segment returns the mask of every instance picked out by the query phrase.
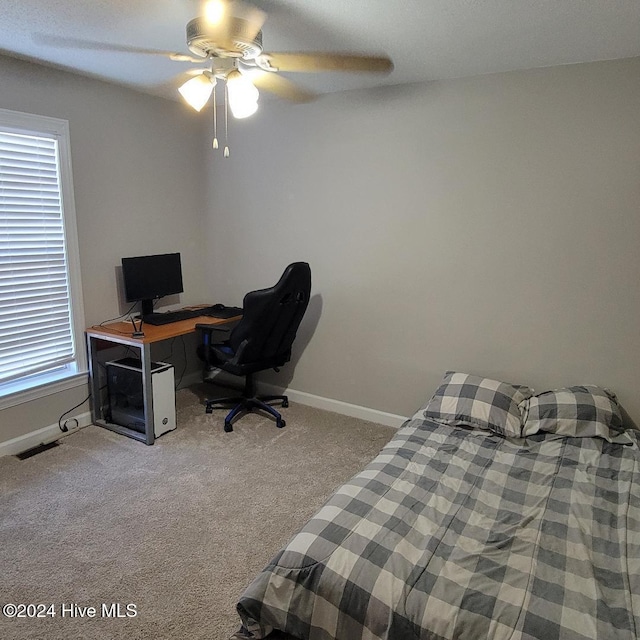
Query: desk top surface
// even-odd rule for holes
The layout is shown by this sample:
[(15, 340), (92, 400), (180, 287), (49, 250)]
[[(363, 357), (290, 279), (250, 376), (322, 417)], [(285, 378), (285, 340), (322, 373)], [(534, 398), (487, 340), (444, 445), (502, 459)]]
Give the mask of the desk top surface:
[(201, 316), (163, 325), (157, 325), (143, 324), (144, 337), (133, 337), (133, 326), (131, 322), (116, 322), (103, 325), (95, 325), (86, 329), (86, 334), (93, 337), (103, 338), (120, 343), (137, 345), (148, 344), (196, 332), (196, 324), (222, 325), (240, 320), (240, 316), (222, 319), (208, 316)]

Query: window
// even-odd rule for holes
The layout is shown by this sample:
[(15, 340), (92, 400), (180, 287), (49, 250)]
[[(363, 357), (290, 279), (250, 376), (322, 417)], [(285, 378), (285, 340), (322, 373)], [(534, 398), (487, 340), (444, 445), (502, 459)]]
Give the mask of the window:
[(72, 183), (68, 125), (66, 121), (0, 110), (0, 408), (85, 383), (87, 368), (83, 337), (84, 323)]

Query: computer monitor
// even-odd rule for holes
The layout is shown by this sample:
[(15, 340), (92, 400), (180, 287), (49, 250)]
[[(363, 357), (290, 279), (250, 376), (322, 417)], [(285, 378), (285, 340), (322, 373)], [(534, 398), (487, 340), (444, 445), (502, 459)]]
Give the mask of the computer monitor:
[(183, 285), (180, 254), (176, 253), (122, 258), (122, 269), (125, 293), (127, 302), (141, 301), (141, 314), (143, 318), (153, 312), (153, 301), (158, 298), (183, 292)]

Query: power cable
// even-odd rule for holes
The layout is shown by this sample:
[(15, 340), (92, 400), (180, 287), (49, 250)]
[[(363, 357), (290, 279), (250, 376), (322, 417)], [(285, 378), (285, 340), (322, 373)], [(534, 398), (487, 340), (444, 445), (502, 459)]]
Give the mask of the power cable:
[[(58, 424), (60, 431), (65, 432), (65, 433), (69, 431), (69, 426), (68, 428), (67, 423), (71, 420), (75, 422), (75, 424), (73, 428), (77, 428), (79, 425), (78, 420), (75, 418), (65, 420), (63, 425), (62, 421), (65, 416), (81, 406), (88, 401), (92, 397), (90, 392), (89, 395), (82, 401), (70, 409), (66, 411), (59, 417)], [(104, 385), (100, 390), (101, 391), (108, 385)]]

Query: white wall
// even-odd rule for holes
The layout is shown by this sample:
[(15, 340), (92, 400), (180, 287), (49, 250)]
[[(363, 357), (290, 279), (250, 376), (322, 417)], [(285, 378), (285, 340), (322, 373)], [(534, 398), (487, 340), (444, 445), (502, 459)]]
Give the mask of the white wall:
[(591, 382), (613, 388), (634, 420), (640, 423), (640, 214), (640, 59), (527, 71), (330, 96), (305, 106), (263, 101), (261, 111), (253, 119), (232, 124), (230, 159), (211, 158), (210, 178), (209, 263), (216, 298), (239, 303), (243, 291), (272, 284), (290, 261), (301, 259), (312, 265), (314, 295), (300, 341), (301, 358), (277, 379), (297, 390), (406, 416), (431, 395), (444, 371), (451, 368), (545, 388)]
[[(201, 233), (203, 213), (206, 209), (202, 157), (204, 146), (200, 119), (176, 102), (159, 99), (113, 85), (0, 56), (0, 107), (69, 120), (86, 326), (115, 317), (130, 305), (122, 306), (116, 283), (116, 270), (124, 256), (178, 251), (182, 253), (185, 291), (178, 302), (199, 302), (208, 299), (208, 281), (203, 267), (205, 243)], [(60, 414), (87, 396), (87, 386), (0, 411), (0, 442), (56, 423)], [(78, 410), (88, 411), (88, 404)]]

